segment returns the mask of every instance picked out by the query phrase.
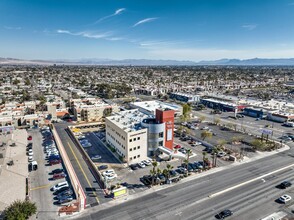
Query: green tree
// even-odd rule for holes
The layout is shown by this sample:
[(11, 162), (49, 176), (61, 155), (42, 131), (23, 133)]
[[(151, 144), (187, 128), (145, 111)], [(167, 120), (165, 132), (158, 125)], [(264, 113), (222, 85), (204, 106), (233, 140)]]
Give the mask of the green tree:
[(227, 141), (223, 139), (221, 139), (217, 141), (218, 145), (218, 147), (222, 148), (223, 146), (227, 144)]
[(188, 118), (191, 111), (191, 106), (188, 104), (186, 103), (182, 105), (183, 109), (183, 116), (187, 118), (187, 116)]
[(201, 137), (204, 141), (206, 138), (211, 138), (212, 137), (212, 133), (208, 131), (204, 131), (201, 133)]
[(23, 220), (27, 219), (31, 216), (37, 212), (37, 208), (36, 204), (26, 200), (25, 201), (17, 200), (14, 202), (4, 210), (4, 219), (7, 220)]

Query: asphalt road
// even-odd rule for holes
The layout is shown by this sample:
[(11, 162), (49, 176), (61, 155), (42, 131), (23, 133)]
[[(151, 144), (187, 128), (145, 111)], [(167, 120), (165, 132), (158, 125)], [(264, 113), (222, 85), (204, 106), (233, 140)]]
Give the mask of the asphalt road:
[(90, 169), (82, 156), (80, 152), (69, 136), (65, 129), (69, 125), (66, 123), (56, 123), (55, 126), (56, 130), (58, 133), (65, 149), (74, 169), (82, 187), (86, 195), (87, 204), (91, 206), (99, 205), (98, 204), (98, 203), (102, 203), (106, 201), (106, 199), (103, 191), (92, 174)]
[[(92, 209), (80, 219), (133, 219), (194, 219), (215, 219), (214, 215), (223, 209), (228, 208), (235, 212), (234, 216), (228, 219), (236, 219), (240, 220), (244, 219), (259, 219), (281, 209), (290, 213), (288, 206), (294, 204), (291, 202), (287, 205), (282, 205), (275, 202), (275, 199), (287, 192), (294, 197), (294, 193), (293, 189), (285, 190), (281, 190), (274, 187), (284, 179), (294, 180), (293, 171), (294, 165), (294, 149), (289, 150), (249, 163), (234, 167), (193, 180), (184, 183), (180, 183), (174, 186), (139, 198), (134, 200), (127, 201), (119, 205), (103, 210), (102, 207)], [(232, 187), (261, 176), (289, 165), (293, 166), (284, 170), (251, 182), (232, 190), (213, 196), (215, 194)]]

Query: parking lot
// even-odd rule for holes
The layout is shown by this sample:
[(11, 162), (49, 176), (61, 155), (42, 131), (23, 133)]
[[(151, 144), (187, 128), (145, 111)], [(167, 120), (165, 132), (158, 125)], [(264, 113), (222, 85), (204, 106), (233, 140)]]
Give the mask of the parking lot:
[[(38, 211), (35, 218), (42, 219), (56, 219), (57, 217), (58, 211), (61, 206), (69, 204), (70, 202), (63, 204), (58, 204), (58, 201), (56, 197), (50, 189), (50, 188), (58, 183), (66, 181), (70, 184), (69, 179), (65, 178), (67, 174), (61, 163), (54, 164), (50, 165), (48, 158), (46, 155), (45, 146), (51, 143), (54, 145), (54, 142), (51, 138), (49, 130), (42, 134), (39, 130), (30, 130), (28, 133), (32, 138), (31, 142), (33, 151), (33, 160), (37, 162), (37, 170), (31, 170), (29, 175), (30, 179), (30, 196), (32, 201), (36, 202)], [(63, 169), (62, 173), (57, 174), (53, 175), (52, 171), (57, 169)], [(73, 199), (75, 199), (75, 195), (72, 195)]]

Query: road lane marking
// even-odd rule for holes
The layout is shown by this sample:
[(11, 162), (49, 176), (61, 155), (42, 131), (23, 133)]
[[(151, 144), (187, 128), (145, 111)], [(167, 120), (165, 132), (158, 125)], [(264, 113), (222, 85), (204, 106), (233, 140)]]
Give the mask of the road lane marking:
[[(86, 175), (85, 172), (82, 167), (78, 159), (77, 158), (77, 157), (72, 148), (70, 144), (68, 143), (70, 142), (67, 142), (68, 146), (69, 146), (72, 153), (74, 157), (77, 162), (79, 167), (83, 174), (83, 175), (85, 178), (88, 184), (92, 189), (93, 187)], [(97, 196), (96, 192), (93, 192), (93, 193), (95, 196), (96, 201), (99, 203), (100, 203), (98, 198), (98, 194)]]
[(37, 187), (31, 188), (30, 191), (41, 189), (49, 187), (51, 184), (46, 184), (48, 185), (45, 185)]
[(246, 185), (255, 181), (258, 180), (262, 179), (273, 174), (290, 168), (294, 166), (294, 164), (290, 164), (290, 165), (284, 167), (268, 173), (258, 177), (252, 179), (239, 184), (228, 188), (213, 194), (209, 195), (208, 197), (210, 198), (215, 197), (217, 196), (233, 190), (242, 186)]

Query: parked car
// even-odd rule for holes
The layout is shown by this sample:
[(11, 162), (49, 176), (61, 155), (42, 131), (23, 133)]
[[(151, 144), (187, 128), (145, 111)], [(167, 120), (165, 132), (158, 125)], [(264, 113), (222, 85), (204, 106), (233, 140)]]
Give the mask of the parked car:
[(49, 163), (51, 165), (60, 164), (61, 162), (60, 158), (59, 160), (50, 160)]
[(73, 197), (71, 196), (64, 196), (62, 197), (58, 200), (59, 205), (60, 204), (64, 204), (72, 201), (73, 199)]
[(131, 164), (129, 167), (133, 170), (137, 170), (138, 168), (137, 164)]
[(151, 160), (143, 160), (142, 162), (147, 166), (151, 166), (152, 165)]
[(108, 169), (108, 166), (106, 165), (102, 165), (98, 167), (98, 170), (103, 170)]
[(57, 195), (57, 199), (59, 199), (64, 196), (68, 196), (73, 195), (73, 191), (71, 189), (67, 189), (69, 190), (66, 190), (62, 192)]
[(28, 158), (28, 162), (32, 162), (33, 160), (33, 156), (29, 156)]
[(286, 194), (284, 195), (279, 198), (279, 200), (280, 202), (285, 203), (289, 202), (292, 198), (290, 198), (292, 197)]
[(57, 195), (65, 191), (70, 189), (70, 187), (68, 186), (63, 186), (63, 187), (55, 191), (54, 191), (53, 195)]
[(59, 169), (55, 169), (50, 173), (55, 174), (59, 174), (65, 171), (61, 168), (57, 168)]
[(223, 157), (227, 154), (226, 153), (222, 151), (218, 153), (217, 156), (219, 157)]
[(292, 186), (292, 183), (289, 181), (283, 181), (279, 186), (281, 187), (279, 188), (286, 189), (288, 187)]
[(33, 151), (34, 150), (30, 149), (28, 151), (28, 156), (33, 156)]
[(139, 161), (138, 166), (141, 168), (147, 167), (146, 166), (144, 163), (140, 162)]
[(109, 169), (109, 170), (103, 172), (102, 175), (104, 176), (112, 174), (116, 173), (115, 172), (113, 169)]
[(202, 164), (198, 162), (194, 162), (194, 165), (199, 169), (203, 169), (203, 165)]
[(233, 212), (231, 210), (227, 209), (222, 211), (219, 213), (218, 213), (216, 217), (219, 219), (225, 219), (225, 218), (233, 215)]
[(99, 155), (94, 155), (96, 156), (92, 156), (91, 159), (93, 162), (99, 161), (102, 157)]
[(109, 174), (104, 176), (106, 180), (108, 180), (109, 181), (114, 179), (117, 178), (117, 174), (115, 173), (111, 173), (113, 174)]
[(53, 174), (52, 180), (53, 178), (53, 180), (62, 179), (66, 177), (66, 174), (62, 173), (58, 174)]
[(63, 181), (65, 182), (61, 182), (55, 185), (51, 188), (51, 191), (56, 191), (62, 188), (63, 187), (68, 187), (69, 186), (67, 181)]
[(178, 149), (182, 148), (181, 145), (177, 145), (173, 148)]
[(28, 136), (27, 140), (30, 140), (28, 141), (32, 140), (32, 136), (30, 136), (32, 135)]

